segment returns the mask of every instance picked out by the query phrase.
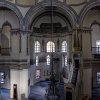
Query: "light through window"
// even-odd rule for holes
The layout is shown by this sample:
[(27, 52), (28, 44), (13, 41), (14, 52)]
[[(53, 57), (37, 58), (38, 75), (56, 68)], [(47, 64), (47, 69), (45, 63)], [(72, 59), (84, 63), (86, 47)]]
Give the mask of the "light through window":
[(42, 70), (38, 69), (36, 71), (36, 79), (40, 78), (41, 76), (41, 71)]
[(65, 66), (67, 66), (67, 56), (65, 56)]
[(96, 44), (97, 50), (95, 51), (100, 52), (100, 41), (96, 41)]
[(100, 72), (97, 72), (97, 83), (99, 83), (100, 85)]
[(35, 53), (41, 52), (40, 51), (40, 44), (37, 40), (35, 43)]
[(50, 65), (50, 55), (48, 55), (47, 58), (47, 65)]
[(37, 55), (36, 58), (36, 66), (38, 66), (39, 59)]
[(67, 43), (68, 42), (64, 41), (62, 43), (62, 52), (67, 52)]
[(0, 83), (4, 83), (4, 73), (0, 72)]
[(50, 41), (47, 43), (47, 52), (55, 52), (55, 46), (54, 42)]

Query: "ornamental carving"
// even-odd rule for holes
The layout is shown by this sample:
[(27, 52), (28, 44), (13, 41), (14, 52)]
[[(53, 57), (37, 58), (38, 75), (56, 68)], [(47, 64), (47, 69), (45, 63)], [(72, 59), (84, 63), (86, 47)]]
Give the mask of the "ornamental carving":
[(36, 27), (35, 26), (33, 32), (36, 33), (50, 34), (52, 33), (53, 30), (53, 33), (64, 33), (68, 31), (68, 26), (64, 27), (62, 27), (61, 23), (52, 23), (54, 24), (50, 23), (41, 23), (40, 26), (40, 28)]

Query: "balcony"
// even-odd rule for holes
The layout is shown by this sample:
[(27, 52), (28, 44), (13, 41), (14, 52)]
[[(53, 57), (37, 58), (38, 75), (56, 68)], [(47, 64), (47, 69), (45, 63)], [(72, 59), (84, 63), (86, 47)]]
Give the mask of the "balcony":
[(10, 55), (10, 48), (1, 48), (0, 46), (0, 54), (3, 55)]
[(92, 54), (94, 57), (95, 58), (100, 58), (100, 47), (92, 47)]

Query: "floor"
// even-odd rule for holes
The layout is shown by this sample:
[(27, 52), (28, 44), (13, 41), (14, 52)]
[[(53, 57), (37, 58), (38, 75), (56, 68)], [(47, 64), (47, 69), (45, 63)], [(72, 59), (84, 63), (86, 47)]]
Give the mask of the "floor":
[(94, 88), (92, 91), (92, 99), (90, 100), (100, 100), (100, 88)]
[[(29, 100), (46, 100), (45, 96), (46, 92), (47, 89), (48, 91), (48, 87), (50, 83), (51, 82), (47, 81), (43, 82), (45, 81), (37, 83), (33, 86), (31, 86), (30, 91), (31, 91), (29, 96)], [(60, 100), (64, 100), (64, 83), (59, 83), (58, 81), (57, 86), (61, 99), (60, 97)]]
[[(27, 100), (46, 100), (45, 97), (46, 89), (48, 89), (49, 82), (39, 82), (37, 83), (33, 86), (30, 87), (30, 94), (28, 99), (24, 99)], [(10, 98), (10, 90), (5, 89), (1, 89), (0, 93), (2, 96), (2, 100), (13, 100), (11, 99)], [(92, 91), (92, 96), (91, 100), (100, 100), (100, 88), (94, 88)], [(61, 100), (65, 100), (63, 99), (64, 95), (63, 88), (64, 90), (63, 83), (59, 83), (57, 87), (59, 88), (60, 92)]]
[[(24, 99), (27, 100), (46, 100), (45, 96), (46, 92), (46, 90), (47, 90), (50, 83), (49, 81), (44, 82), (44, 81), (40, 82), (39, 82), (35, 84), (35, 85), (30, 87), (30, 93), (28, 99)], [(13, 100), (11, 99), (10, 98), (10, 90), (5, 89), (1, 89), (2, 100)], [(59, 90), (61, 99), (59, 100), (64, 100), (63, 96), (64, 98), (64, 90), (63, 92), (64, 88), (64, 84), (63, 83), (59, 83), (59, 81), (57, 87)]]
[(6, 89), (1, 89), (0, 93), (1, 91), (0, 95), (1, 93), (2, 99), (3, 100), (11, 100), (10, 97), (10, 90)]

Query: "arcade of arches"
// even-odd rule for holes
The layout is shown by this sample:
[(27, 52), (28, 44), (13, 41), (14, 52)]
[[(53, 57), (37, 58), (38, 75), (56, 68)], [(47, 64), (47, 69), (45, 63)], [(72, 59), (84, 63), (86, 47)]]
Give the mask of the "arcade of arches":
[[(82, 98), (86, 97), (92, 100), (93, 94), (92, 90), (96, 88), (100, 88), (100, 30), (100, 0), (0, 0), (0, 5), (0, 90), (5, 89), (9, 90), (9, 98), (13, 98), (21, 100), (22, 94), (28, 99), (31, 91), (31, 87), (40, 82), (50, 81), (50, 71), (52, 60), (55, 74), (55, 80), (60, 83), (63, 83), (64, 88), (63, 90), (64, 94), (64, 98), (60, 100), (83, 100)], [(69, 99), (67, 98), (68, 96), (67, 92), (70, 93), (71, 98)], [(1, 91), (1, 93), (1, 99), (3, 96)], [(93, 100), (100, 100), (94, 98)], [(52, 8), (51, 5), (51, 1), (52, 1)]]

